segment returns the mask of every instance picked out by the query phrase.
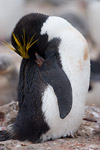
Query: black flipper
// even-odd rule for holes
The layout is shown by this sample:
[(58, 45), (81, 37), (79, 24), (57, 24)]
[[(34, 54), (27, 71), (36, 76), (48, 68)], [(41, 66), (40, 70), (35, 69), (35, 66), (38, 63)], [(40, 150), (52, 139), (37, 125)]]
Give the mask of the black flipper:
[(40, 69), (41, 75), (44, 81), (45, 82), (50, 85), (52, 86), (58, 101), (58, 105), (59, 109), (60, 117), (63, 119), (68, 115), (71, 109), (72, 105), (72, 90), (70, 82), (67, 76), (63, 70), (62, 69), (58, 62), (57, 57), (57, 53), (53, 52), (55, 53), (49, 53), (49, 57), (45, 60), (44, 64), (42, 65)]

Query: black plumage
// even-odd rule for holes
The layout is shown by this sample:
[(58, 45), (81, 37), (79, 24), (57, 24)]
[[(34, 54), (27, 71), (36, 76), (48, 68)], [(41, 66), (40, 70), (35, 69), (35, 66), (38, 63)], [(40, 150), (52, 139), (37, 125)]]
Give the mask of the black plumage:
[[(41, 29), (43, 25), (43, 24), (46, 20), (49, 17), (46, 15), (35, 13), (31, 13), (33, 14), (29, 14), (20, 19), (20, 20), (17, 24), (13, 32), (18, 38), (19, 39), (20, 39), (22, 45), (23, 45), (22, 34), (23, 36), (23, 31), (25, 31), (25, 41), (27, 42), (29, 38), (30, 40), (33, 35), (34, 37), (33, 41), (34, 39), (34, 41), (38, 39), (38, 43), (37, 41), (32, 47), (31, 46), (28, 52), (30, 57), (33, 57), (31, 58), (35, 57), (35, 52), (37, 52), (40, 56), (45, 57), (44, 52), (45, 54), (45, 50), (48, 44), (48, 36), (47, 34), (41, 35), (40, 36)], [(11, 37), (11, 41), (13, 46), (17, 49), (17, 45), (12, 35)]]

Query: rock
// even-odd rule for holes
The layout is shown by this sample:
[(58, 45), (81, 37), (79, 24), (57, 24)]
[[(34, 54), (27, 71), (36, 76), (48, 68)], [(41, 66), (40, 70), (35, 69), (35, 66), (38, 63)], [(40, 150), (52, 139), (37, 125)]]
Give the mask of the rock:
[[(87, 149), (95, 150), (95, 149), (99, 150), (100, 148), (100, 108), (98, 108), (94, 106), (86, 106), (86, 108), (84, 118), (80, 127), (76, 134), (76, 136), (72, 138), (68, 138), (57, 139), (53, 141), (48, 141), (43, 143), (33, 144), (30, 142), (24, 141), (26, 142), (22, 142), (15, 140), (9, 140), (4, 142), (0, 142), (0, 150), (89, 150)], [(2, 125), (0, 121), (0, 129), (5, 128), (10, 124), (14, 122), (16, 116), (18, 111), (18, 104), (15, 102), (13, 102), (11, 103), (0, 107), (0, 112), (4, 113), (5, 114), (5, 118), (3, 122), (3, 124)]]
[(8, 125), (12, 124), (15, 120), (16, 116), (18, 112), (18, 103), (13, 101), (13, 102), (10, 103), (6, 105), (1, 106), (0, 109), (0, 114), (2, 114), (2, 116), (0, 116), (0, 117), (4, 116), (3, 119), (4, 120), (0, 119), (0, 130), (2, 130), (8, 126)]

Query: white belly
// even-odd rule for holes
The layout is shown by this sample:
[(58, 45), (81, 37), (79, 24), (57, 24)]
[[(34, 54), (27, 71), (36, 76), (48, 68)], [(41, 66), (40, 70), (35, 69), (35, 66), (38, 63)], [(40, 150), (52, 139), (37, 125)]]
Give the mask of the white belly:
[[(61, 41), (60, 45), (59, 46), (59, 52), (62, 65), (64, 71), (67, 75), (71, 84), (72, 88), (72, 93), (73, 99), (72, 108), (69, 114), (63, 119), (60, 118), (59, 113), (58, 105), (56, 96), (54, 93), (53, 89), (49, 84), (43, 94), (42, 101), (42, 110), (44, 114), (45, 120), (51, 129), (45, 134), (41, 136), (41, 139), (45, 141), (46, 140), (51, 138), (53, 139), (66, 136), (67, 135), (72, 135), (76, 132), (80, 125), (83, 117), (87, 92), (88, 92), (89, 83), (90, 71), (90, 64), (88, 52), (88, 48), (87, 44), (85, 40), (79, 32), (68, 23), (66, 21), (62, 20), (62, 25), (63, 27), (61, 31), (61, 25), (60, 23), (59, 22), (59, 18), (55, 18), (55, 22), (53, 22), (53, 24), (49, 24), (51, 23), (54, 17), (50, 17), (44, 25), (42, 29), (42, 34), (46, 32), (47, 32), (49, 36), (49, 40), (53, 39), (55, 37), (60, 37)], [(59, 26), (56, 26), (56, 29), (53, 31), (54, 24), (56, 24), (60, 24)], [(49, 27), (50, 25), (50, 29), (48, 29)], [(67, 105), (66, 108), (67, 110)], [(58, 27), (58, 31), (57, 30)]]

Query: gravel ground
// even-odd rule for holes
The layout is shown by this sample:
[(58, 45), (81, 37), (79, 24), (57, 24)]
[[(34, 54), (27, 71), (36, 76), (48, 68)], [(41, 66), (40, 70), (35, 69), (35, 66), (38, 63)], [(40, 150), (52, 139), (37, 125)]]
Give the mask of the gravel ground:
[[(52, 141), (48, 141), (43, 143), (35, 144), (25, 141), (26, 142), (22, 142), (15, 140), (9, 140), (4, 142), (0, 142), (0, 150), (100, 150), (100, 108), (98, 108), (94, 106), (87, 106), (85, 112), (84, 118), (80, 127), (75, 136), (76, 137), (71, 138), (67, 138), (59, 139)], [(11, 103), (0, 107), (0, 130), (6, 129), (7, 125), (13, 123), (16, 117), (16, 115), (18, 111), (18, 104), (15, 102), (11, 102)]]

